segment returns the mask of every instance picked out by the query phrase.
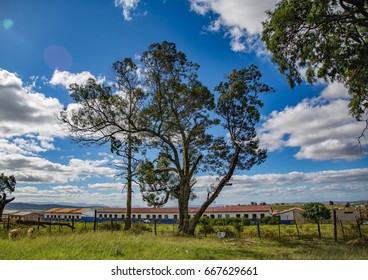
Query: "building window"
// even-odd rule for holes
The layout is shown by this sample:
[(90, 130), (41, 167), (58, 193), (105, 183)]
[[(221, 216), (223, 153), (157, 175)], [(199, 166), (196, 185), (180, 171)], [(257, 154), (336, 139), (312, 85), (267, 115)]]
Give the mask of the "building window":
[(102, 218), (102, 214), (99, 214), (99, 218)]
[(218, 218), (222, 218), (222, 214), (218, 214)]
[(141, 219), (141, 215), (138, 215), (138, 219)]
[(153, 219), (156, 219), (156, 215), (153, 215)]
[(249, 215), (248, 214), (244, 214), (244, 218), (249, 218)]
[(123, 213), (122, 215), (122, 219), (125, 219), (125, 215)]
[(236, 214), (236, 218), (241, 218), (241, 214)]
[(174, 215), (174, 219), (177, 220), (178, 219), (178, 215)]
[(225, 214), (225, 218), (230, 218), (230, 214)]
[(260, 217), (263, 218), (265, 217), (265, 214), (260, 214)]
[(134, 215), (133, 213), (132, 218), (135, 219), (136, 217), (135, 213)]
[(104, 218), (107, 218), (107, 214), (104, 214)]
[(162, 215), (158, 215), (158, 219), (162, 219)]
[(213, 219), (216, 217), (214, 216), (216, 215), (212, 214), (209, 216)]
[(252, 214), (252, 219), (257, 219), (257, 214)]
[(168, 215), (164, 215), (165, 220), (166, 219), (169, 219), (169, 216)]
[(115, 213), (114, 218), (118, 218), (118, 215), (116, 214)]
[(146, 219), (150, 219), (150, 215), (146, 215)]

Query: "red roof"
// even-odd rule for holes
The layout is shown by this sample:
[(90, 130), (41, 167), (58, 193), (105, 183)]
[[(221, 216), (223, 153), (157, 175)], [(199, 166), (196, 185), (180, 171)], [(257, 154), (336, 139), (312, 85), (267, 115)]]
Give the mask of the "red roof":
[[(272, 212), (272, 206), (262, 205), (258, 206), (250, 205), (246, 205), (244, 206), (228, 206), (212, 207), (208, 207), (205, 212), (208, 213), (214, 213), (235, 212)], [(179, 213), (178, 208), (168, 208), (132, 208), (132, 212), (137, 213)], [(126, 213), (126, 208), (98, 208), (96, 213)], [(192, 213), (196, 212), (200, 208), (190, 207), (188, 212)]]

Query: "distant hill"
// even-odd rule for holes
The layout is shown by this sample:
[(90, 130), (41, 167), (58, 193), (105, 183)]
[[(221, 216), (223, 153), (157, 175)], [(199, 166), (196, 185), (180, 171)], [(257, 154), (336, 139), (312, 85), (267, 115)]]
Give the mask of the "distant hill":
[(37, 204), (29, 203), (11, 202), (13, 203), (8, 203), (5, 208), (7, 210), (42, 210), (40, 211), (48, 210), (54, 208), (85, 208), (104, 207), (106, 206), (98, 205), (73, 205), (53, 204)]

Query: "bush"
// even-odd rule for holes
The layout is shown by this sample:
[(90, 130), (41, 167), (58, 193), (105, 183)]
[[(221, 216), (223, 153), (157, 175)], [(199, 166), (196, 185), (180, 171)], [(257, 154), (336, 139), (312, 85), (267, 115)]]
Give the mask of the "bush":
[(112, 231), (110, 230), (116, 231), (121, 230), (121, 224), (119, 223), (103, 222), (98, 225), (99, 229), (105, 230), (109, 230)]
[(265, 217), (260, 220), (260, 224), (271, 225), (278, 225), (280, 222), (280, 217), (276, 216), (268, 216), (266, 217)]
[(244, 226), (241, 222), (237, 221), (238, 222), (234, 222), (233, 225), (234, 228), (238, 234), (239, 239), (240, 238), (241, 232), (245, 231), (244, 230)]
[(151, 232), (152, 230), (149, 226), (143, 223), (134, 223), (133, 225), (132, 223), (131, 231), (135, 234), (140, 234), (145, 231), (147, 231)]
[(224, 237), (228, 238), (232, 238), (236, 237), (236, 236), (235, 232), (230, 228), (228, 227), (224, 227), (220, 229), (216, 232), (225, 232), (226, 236)]
[(215, 233), (215, 231), (211, 223), (211, 221), (208, 217), (204, 217), (200, 219), (199, 223), (201, 226), (200, 230), (199, 228), (199, 233), (207, 235), (208, 234)]

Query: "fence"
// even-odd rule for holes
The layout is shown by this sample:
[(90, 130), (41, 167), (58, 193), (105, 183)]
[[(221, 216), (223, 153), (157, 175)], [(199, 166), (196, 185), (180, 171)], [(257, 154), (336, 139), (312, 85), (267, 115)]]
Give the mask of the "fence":
[[(265, 239), (279, 239), (277, 240), (289, 239), (318, 240), (318, 232), (316, 224), (299, 224), (295, 223), (290, 225), (280, 224), (266, 225), (257, 220), (256, 223), (250, 223), (246, 226), (238, 227), (231, 223), (213, 226), (213, 232), (208, 233), (201, 231), (204, 225), (198, 225), (196, 235), (199, 236), (211, 236), (211, 234), (219, 236), (228, 237), (254, 238)], [(96, 218), (92, 221), (79, 219), (69, 221), (65, 220), (33, 221), (22, 222), (9, 219), (2, 221), (2, 230), (6, 233), (9, 229), (21, 226), (34, 226), (38, 232), (53, 232), (57, 233), (91, 231), (122, 231), (124, 227), (124, 220), (115, 218), (107, 219)], [(362, 224), (359, 220), (355, 223), (350, 223), (334, 220), (337, 222), (326, 224), (328, 223), (321, 224), (321, 235), (322, 239), (328, 239), (338, 241), (348, 241), (352, 239), (368, 237), (368, 224)], [(138, 224), (143, 225), (140, 231), (148, 231), (156, 235), (177, 235), (178, 220), (174, 220), (169, 222), (157, 219), (145, 220), (137, 219), (133, 221), (133, 227)], [(226, 235), (218, 235), (219, 232), (224, 232)]]

